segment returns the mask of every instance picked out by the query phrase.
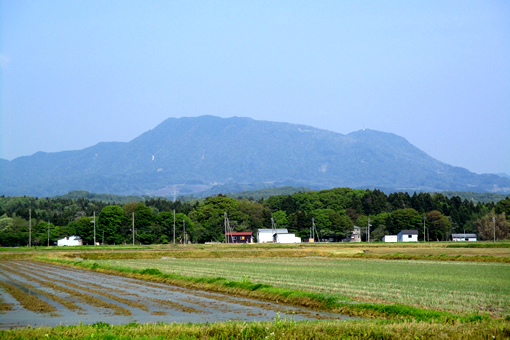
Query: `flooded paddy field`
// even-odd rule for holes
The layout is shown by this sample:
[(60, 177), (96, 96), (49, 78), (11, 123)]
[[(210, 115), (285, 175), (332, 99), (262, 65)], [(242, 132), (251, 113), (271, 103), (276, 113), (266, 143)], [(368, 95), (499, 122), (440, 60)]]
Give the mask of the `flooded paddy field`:
[(30, 261), (2, 261), (0, 267), (0, 328), (7, 328), (28, 326), (57, 325), (92, 324), (98, 322), (105, 322), (109, 324), (119, 324), (157, 322), (193, 323), (198, 322), (218, 322), (231, 320), (254, 321), (273, 320), (279, 312), (281, 317), (292, 316), (294, 320), (335, 319), (351, 319), (346, 316), (331, 313), (319, 312), (305, 309), (214, 293), (193, 290), (174, 286), (77, 269)]

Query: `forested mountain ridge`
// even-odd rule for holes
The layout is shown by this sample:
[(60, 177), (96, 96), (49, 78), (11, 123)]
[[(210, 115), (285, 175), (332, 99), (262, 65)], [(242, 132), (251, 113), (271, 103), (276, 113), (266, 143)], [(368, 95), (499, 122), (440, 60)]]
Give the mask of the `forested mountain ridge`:
[(477, 175), (465, 169), (451, 166), (434, 159), (397, 135), (365, 129), (345, 135), (302, 125), (272, 122), (236, 117), (226, 119), (210, 116), (169, 118), (155, 128), (126, 143), (117, 142), (101, 143), (82, 150), (51, 153), (39, 152), (33, 155), (0, 162), (0, 194), (44, 196), (61, 195), (73, 190), (126, 195), (151, 195), (170, 196), (175, 190), (180, 195), (207, 190), (218, 184), (234, 184), (273, 183), (277, 185), (305, 186), (314, 189), (348, 186), (358, 188), (378, 187), (393, 188), (397, 191), (439, 191), (443, 190), (510, 193), (510, 179), (492, 175)]

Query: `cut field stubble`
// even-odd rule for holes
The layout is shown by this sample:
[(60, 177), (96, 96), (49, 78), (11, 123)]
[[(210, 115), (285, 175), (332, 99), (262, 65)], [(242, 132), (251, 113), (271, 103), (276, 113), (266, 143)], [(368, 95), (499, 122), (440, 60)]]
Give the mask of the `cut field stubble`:
[(264, 259), (256, 259), (184, 259), (162, 260), (112, 260), (103, 262), (115, 266), (135, 268), (156, 268), (166, 273), (176, 273), (187, 276), (222, 277), (232, 280), (237, 280), (247, 277), (253, 282), (288, 288), (345, 295), (361, 301), (396, 302), (419, 307), (460, 312), (488, 312), (494, 316), (504, 316), (510, 313), (510, 264), (424, 261), (344, 260), (316, 258), (286, 258)]

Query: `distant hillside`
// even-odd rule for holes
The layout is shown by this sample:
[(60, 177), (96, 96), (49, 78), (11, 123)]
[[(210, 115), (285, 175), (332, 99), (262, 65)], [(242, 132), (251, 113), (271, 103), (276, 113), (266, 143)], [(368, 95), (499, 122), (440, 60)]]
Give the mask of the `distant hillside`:
[(108, 192), (119, 195), (183, 196), (206, 191), (216, 186), (237, 184), (272, 183), (317, 189), (340, 187), (366, 188), (371, 187), (391, 188), (395, 191), (464, 191), (510, 193), (510, 179), (488, 174), (478, 175), (458, 167), (454, 167), (436, 160), (397, 135), (365, 129), (345, 135), (302, 125), (270, 122), (237, 117), (225, 119), (211, 116), (171, 118), (127, 143), (101, 143), (83, 150), (52, 153), (39, 152), (31, 156), (17, 158), (11, 161), (0, 160), (0, 194), (13, 196), (18, 195), (47, 196), (62, 195), (70, 191)]
[(499, 194), (493, 193), (483, 193), (469, 192), (471, 191), (466, 192), (448, 191), (444, 191), (440, 193), (449, 198), (456, 196), (460, 197), (463, 201), (465, 199), (469, 201), (471, 200), (475, 203), (482, 202), (486, 203), (490, 202), (494, 202), (496, 203), (508, 197), (508, 195)]
[(107, 203), (114, 203), (123, 204), (131, 202), (139, 202), (143, 201), (148, 198), (150, 198), (149, 196), (143, 197), (131, 195), (129, 196), (125, 196), (110, 194), (102, 194), (90, 193), (87, 191), (82, 190), (78, 191), (72, 191), (64, 195), (58, 195), (53, 198), (58, 198), (71, 199), (76, 200), (81, 198), (85, 198), (92, 201), (101, 201)]

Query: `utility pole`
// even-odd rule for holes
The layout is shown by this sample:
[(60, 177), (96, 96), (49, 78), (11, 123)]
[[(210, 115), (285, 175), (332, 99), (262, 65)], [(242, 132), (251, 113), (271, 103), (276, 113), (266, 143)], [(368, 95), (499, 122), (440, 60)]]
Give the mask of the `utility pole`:
[(132, 243), (134, 247), (135, 241), (135, 237), (134, 222), (134, 212), (132, 212), (132, 239), (133, 237), (132, 241), (133, 239)]
[(226, 224), (227, 215), (225, 211), (224, 213), (224, 229), (225, 239), (225, 243), (228, 243), (227, 230), (227, 222)]
[(29, 247), (31, 247), (31, 209), (29, 209)]
[(494, 244), (496, 240), (495, 229), (495, 217), (492, 217), (493, 223), (494, 237)]
[(424, 244), (426, 241), (425, 226), (426, 217), (424, 214), (423, 220), (424, 234), (424, 242), (423, 240)]
[(104, 247), (104, 227), (103, 230), (102, 235), (103, 233), (102, 238), (102, 244)]
[(370, 218), (368, 218), (367, 229), (367, 242), (370, 243), (370, 226), (371, 226), (370, 222)]
[(176, 222), (175, 209), (173, 211), (174, 222), (173, 225), (173, 243), (175, 246), (175, 227)]
[(94, 246), (96, 246), (96, 225), (95, 214), (95, 210), (94, 213), (94, 221), (93, 219), (94, 227)]
[(49, 242), (50, 226), (50, 222), (48, 219), (48, 225), (47, 240), (47, 245), (49, 248)]
[(183, 219), (183, 234), (184, 244), (188, 243), (186, 242), (186, 238), (185, 223), (185, 219)]

